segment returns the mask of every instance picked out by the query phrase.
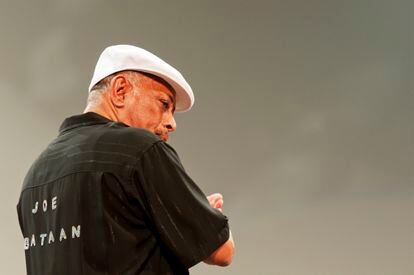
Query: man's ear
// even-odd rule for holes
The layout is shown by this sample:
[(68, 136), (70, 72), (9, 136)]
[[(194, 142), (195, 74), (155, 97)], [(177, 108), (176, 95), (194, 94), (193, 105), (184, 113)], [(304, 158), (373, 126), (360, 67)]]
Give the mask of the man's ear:
[(125, 76), (121, 74), (119, 74), (112, 78), (110, 84), (110, 97), (112, 104), (116, 107), (121, 108), (125, 106), (125, 100), (127, 96), (128, 93), (132, 91), (132, 86), (131, 84)]

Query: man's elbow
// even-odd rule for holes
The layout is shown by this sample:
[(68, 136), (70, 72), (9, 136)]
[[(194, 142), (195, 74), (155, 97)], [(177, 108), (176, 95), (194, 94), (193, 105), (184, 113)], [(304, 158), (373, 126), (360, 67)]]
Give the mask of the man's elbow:
[(229, 253), (227, 254), (211, 255), (210, 257), (203, 261), (206, 263), (211, 265), (215, 265), (223, 267), (228, 266), (232, 263), (233, 257), (233, 253)]
[(229, 257), (225, 259), (221, 259), (217, 261), (216, 260), (216, 264), (215, 265), (223, 267), (229, 266), (232, 262), (232, 257)]
[(208, 264), (221, 266), (223, 267), (225, 266), (229, 266), (232, 262), (234, 254), (234, 249), (235, 251), (233, 239), (231, 237), (229, 240), (220, 247), (208, 258), (204, 261), (204, 262)]

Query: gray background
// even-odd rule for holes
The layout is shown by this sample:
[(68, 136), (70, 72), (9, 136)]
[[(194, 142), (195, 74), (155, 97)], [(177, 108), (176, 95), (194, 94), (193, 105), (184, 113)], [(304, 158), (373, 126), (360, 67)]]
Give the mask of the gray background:
[(83, 111), (89, 82), (97, 58), (102, 49), (110, 44), (131, 43), (150, 50), (181, 70), (192, 86), (196, 96), (195, 107), (189, 113), (177, 114), (178, 128), (171, 141), (190, 174), (206, 193), (223, 192), (225, 199), (224, 211), (229, 216), (237, 248), (233, 265), (225, 269), (201, 264), (192, 269), (192, 274), (279, 274), (283, 275), (414, 274), (414, 170), (412, 166), (414, 158), (413, 29), (413, 1), (299, 1), (159, 1), (104, 1), (100, 0), (42, 1), (4, 1), (0, 2), (0, 79), (2, 128), (1, 133), (1, 199), (0, 274), (24, 274), (24, 252), (15, 208), (24, 174), (38, 154), (56, 134), (61, 121), (66, 117)]

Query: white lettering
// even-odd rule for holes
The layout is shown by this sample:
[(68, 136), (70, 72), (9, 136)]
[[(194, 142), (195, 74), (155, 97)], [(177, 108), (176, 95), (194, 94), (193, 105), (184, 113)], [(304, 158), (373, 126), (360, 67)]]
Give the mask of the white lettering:
[(31, 246), (36, 246), (35, 237), (35, 236), (36, 235), (32, 234), (30, 245)]
[(59, 239), (60, 243), (63, 239), (67, 239), (67, 237), (64, 229), (62, 227), (61, 230)]
[(47, 210), (47, 200), (43, 200), (43, 212), (46, 212)]
[(80, 233), (81, 227), (80, 225), (76, 226), (78, 227), (72, 226), (72, 238), (75, 238), (75, 234), (78, 239), (80, 237)]
[(55, 210), (57, 207), (57, 196), (56, 196), (52, 198), (52, 210)]
[(29, 244), (29, 238), (27, 237), (25, 238), (24, 239), (24, 250), (28, 250), (30, 245)]
[[(24, 237), (23, 242), (24, 240), (24, 250), (28, 250), (32, 247), (36, 246), (36, 242), (38, 242), (37, 244), (41, 246), (46, 246), (56, 242), (59, 234), (59, 242), (63, 242), (63, 241), (68, 239), (68, 237), (67, 233), (63, 227), (61, 227), (60, 230), (50, 230), (49, 232), (38, 234), (33, 234), (28, 237)], [(80, 238), (81, 236), (81, 225), (73, 225), (70, 229), (66, 227), (66, 231), (71, 229), (71, 235), (68, 236), (72, 239)]]
[(52, 231), (50, 231), (48, 240), (48, 244), (49, 244), (55, 241), (54, 236)]
[(35, 206), (32, 210), (32, 213), (35, 214), (37, 213), (38, 207), (38, 201), (37, 203), (36, 201)]
[(41, 246), (45, 245), (44, 244), (44, 240), (46, 236), (47, 238), (47, 234), (45, 233), (41, 234), (40, 233), (41, 242)]

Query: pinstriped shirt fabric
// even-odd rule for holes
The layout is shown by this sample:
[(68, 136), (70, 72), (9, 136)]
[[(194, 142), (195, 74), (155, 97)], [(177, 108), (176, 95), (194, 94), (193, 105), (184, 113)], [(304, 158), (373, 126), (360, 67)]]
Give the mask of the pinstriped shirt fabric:
[(205, 195), (187, 174), (173, 148), (150, 132), (111, 121), (95, 113), (86, 113), (68, 118), (62, 124), (58, 137), (52, 141), (33, 164), (26, 175), (17, 207), (19, 221), (22, 232), (28, 274), (147, 274), (188, 274), (188, 269), (203, 260), (229, 238), (228, 218), (209, 205)]

